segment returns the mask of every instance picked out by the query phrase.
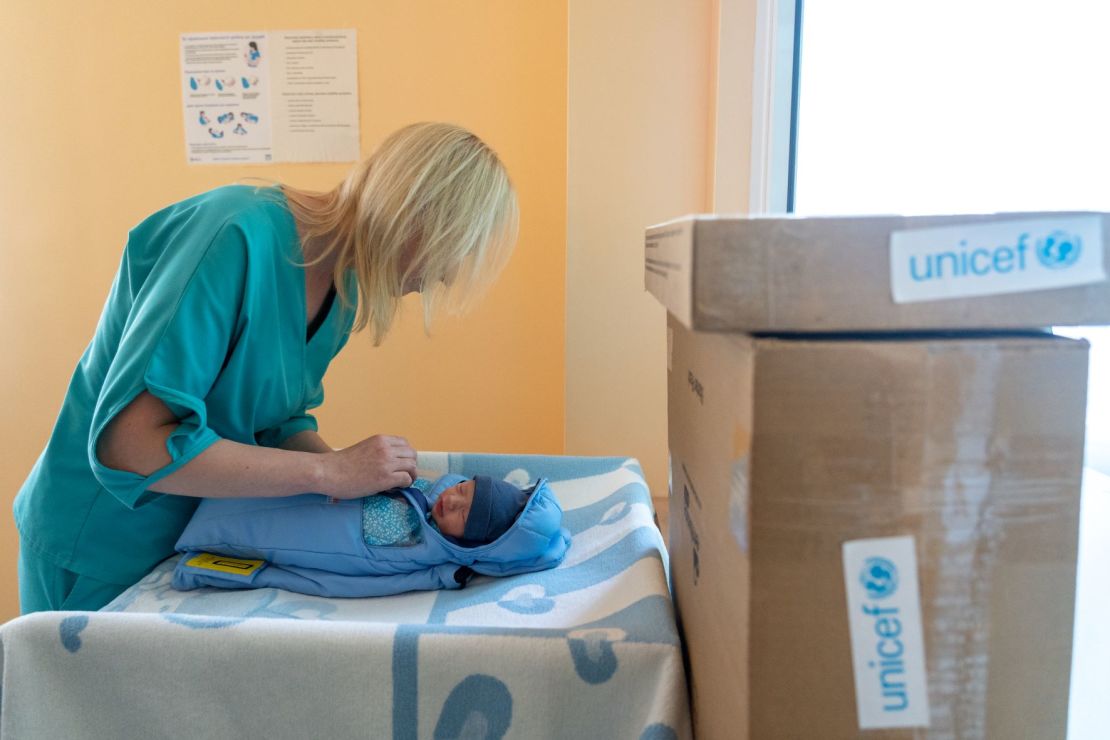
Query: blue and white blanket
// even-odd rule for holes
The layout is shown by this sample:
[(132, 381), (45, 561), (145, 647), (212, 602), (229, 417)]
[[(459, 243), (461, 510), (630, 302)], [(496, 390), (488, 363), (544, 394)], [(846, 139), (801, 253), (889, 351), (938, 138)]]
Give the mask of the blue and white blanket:
[(327, 599), (271, 589), (174, 591), (170, 585), (176, 558), (169, 559), (99, 613), (35, 613), (0, 626), (4, 674), (0, 730), (1, 737), (175, 737), (614, 738), (667, 739), (691, 736), (681, 652), (666, 581), (666, 554), (639, 465), (632, 459), (425, 453), (418, 462), (422, 470), (496, 476), (520, 485), (545, 476), (562, 506), (574, 542), (563, 563), (553, 570), (504, 578), (478, 577), (460, 591), (421, 592), (374, 599)]

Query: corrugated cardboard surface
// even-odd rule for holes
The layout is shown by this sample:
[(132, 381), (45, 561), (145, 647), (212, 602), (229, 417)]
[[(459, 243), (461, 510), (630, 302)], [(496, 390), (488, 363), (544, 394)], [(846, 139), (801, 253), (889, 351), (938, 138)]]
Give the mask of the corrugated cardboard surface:
[[(689, 653), (696, 731), (701, 738), (931, 737), (1050, 738), (1064, 736), (1068, 692), (1087, 358), (1086, 343), (1041, 336), (998, 338), (798, 341), (688, 332), (672, 316), (669, 397), (672, 474), (670, 544), (675, 597)], [(845, 540), (907, 534), (915, 536), (921, 589), (931, 714), (929, 730), (858, 730), (840, 546)]]
[[(748, 553), (744, 543), (748, 530), (745, 470), (750, 450), (754, 356), (749, 350), (753, 341), (745, 337), (717, 335), (715, 342), (692, 344), (676, 332), (668, 377), (669, 442), (671, 466), (668, 543), (673, 595), (687, 653), (696, 738), (744, 738), (749, 721), (748, 683), (750, 578)], [(717, 342), (729, 343), (727, 359), (715, 351)], [(710, 395), (706, 405), (706, 387)]]
[[(1020, 328), (1110, 323), (1110, 282), (1029, 292), (901, 304), (893, 303), (890, 281), (890, 235), (892, 231), (1065, 215), (1061, 214), (1028, 213), (987, 215), (785, 218), (691, 217), (648, 229), (645, 259), (645, 285), (688, 328), (717, 331), (773, 332), (796, 331), (874, 331), (957, 328)], [(1102, 214), (1104, 266), (1110, 269), (1110, 215)]]

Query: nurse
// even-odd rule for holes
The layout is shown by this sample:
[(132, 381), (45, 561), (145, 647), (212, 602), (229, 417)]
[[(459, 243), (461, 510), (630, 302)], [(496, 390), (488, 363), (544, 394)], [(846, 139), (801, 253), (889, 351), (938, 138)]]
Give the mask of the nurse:
[(375, 346), (386, 336), (404, 294), (421, 292), (426, 324), (441, 300), (459, 309), (485, 290), (506, 262), (517, 236), (517, 199), (502, 162), (486, 144), (466, 129), (426, 122), (398, 130), (330, 192), (314, 193), (286, 186), (224, 186), (156, 211), (130, 231), (120, 266), (95, 333), (75, 371), (49, 442), (16, 498), (14, 510), (21, 541), (18, 565), (21, 611), (99, 609), (173, 553), (175, 543), (201, 497), (287, 496), (311, 491), (348, 499), (413, 483), (417, 454), (403, 437), (379, 434), (338, 451), (323, 440), (310, 410), (323, 402), (322, 376), (353, 330), (369, 329)]

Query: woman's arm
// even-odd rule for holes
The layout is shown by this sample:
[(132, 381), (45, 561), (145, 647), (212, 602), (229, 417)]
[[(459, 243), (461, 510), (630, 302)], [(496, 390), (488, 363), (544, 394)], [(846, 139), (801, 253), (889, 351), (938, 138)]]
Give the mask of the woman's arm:
[[(331, 450), (315, 432), (302, 432), (285, 441), (296, 449), (273, 449), (220, 439), (180, 468), (154, 484), (154, 490), (164, 493), (201, 497), (236, 497), (283, 496), (314, 492), (341, 498), (354, 498), (394, 487), (411, 485), (416, 473), (416, 453), (403, 438), (377, 434), (341, 451)], [(160, 399), (144, 391), (112, 419), (98, 440), (97, 457), (107, 467), (147, 476), (172, 462), (165, 443), (178, 424), (178, 420)]]

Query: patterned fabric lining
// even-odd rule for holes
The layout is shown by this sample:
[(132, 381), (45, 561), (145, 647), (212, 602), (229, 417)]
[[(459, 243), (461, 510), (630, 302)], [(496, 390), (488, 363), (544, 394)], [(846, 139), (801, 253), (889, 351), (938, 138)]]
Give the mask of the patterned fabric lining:
[[(422, 541), (420, 521), (420, 513), (399, 495), (380, 494), (363, 499), (362, 524), (363, 538), (368, 546), (407, 546), (417, 544)], [(417, 478), (412, 486), (426, 495), (435, 482), (424, 478)]]

